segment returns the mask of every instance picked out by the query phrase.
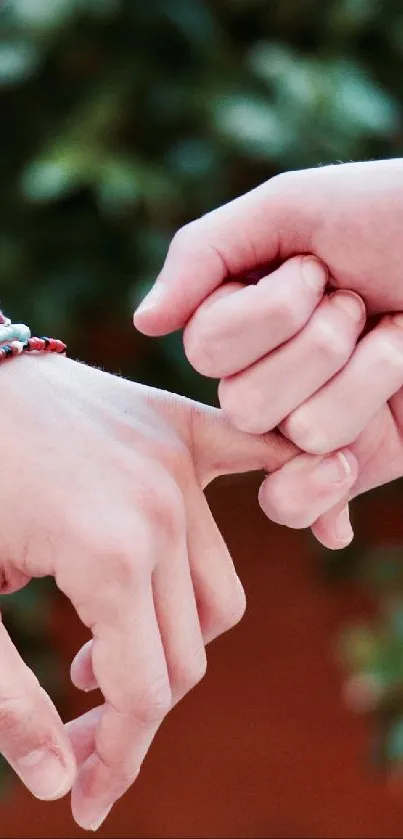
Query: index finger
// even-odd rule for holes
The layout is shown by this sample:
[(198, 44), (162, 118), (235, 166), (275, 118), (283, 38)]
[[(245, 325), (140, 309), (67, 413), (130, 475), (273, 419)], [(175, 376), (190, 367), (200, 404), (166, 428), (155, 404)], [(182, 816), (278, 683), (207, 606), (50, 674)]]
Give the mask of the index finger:
[(238, 277), (280, 258), (284, 260), (293, 254), (309, 252), (309, 224), (296, 225), (296, 209), (298, 202), (293, 201), (292, 191), (283, 187), (285, 178), (281, 176), (272, 179), (248, 193), (194, 221), (182, 228), (172, 240), (164, 266), (153, 288), (134, 314), (134, 324), (140, 331), (153, 336), (166, 334), (183, 327), (203, 300), (227, 278)]
[(66, 794), (72, 785), (76, 768), (73, 752), (61, 720), (53, 704), (28, 666), (24, 663), (0, 619), (0, 751), (29, 790), (39, 799), (48, 800), (59, 798)]

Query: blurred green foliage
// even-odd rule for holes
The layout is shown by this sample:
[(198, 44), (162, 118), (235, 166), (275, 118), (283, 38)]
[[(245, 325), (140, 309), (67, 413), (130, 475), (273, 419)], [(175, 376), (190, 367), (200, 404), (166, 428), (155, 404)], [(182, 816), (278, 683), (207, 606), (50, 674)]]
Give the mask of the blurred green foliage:
[(213, 387), (192, 374), (181, 352), (179, 335), (156, 342), (135, 338), (130, 324), (132, 308), (155, 278), (173, 232), (182, 224), (284, 169), (356, 158), (401, 154), (402, 140), (402, 86), (403, 17), (399, 2), (368, 0), (203, 0), (154, 0), (148, 4), (133, 0), (4, 0), (0, 13), (0, 103), (2, 122), (0, 163), (3, 198), (0, 211), (0, 285), (3, 301), (10, 311), (30, 320), (39, 331), (65, 335), (73, 353), (122, 372), (204, 398), (214, 399)]
[[(38, 333), (51, 333), (67, 339), (72, 354), (115, 371), (203, 399), (214, 400), (214, 384), (194, 376), (183, 356), (179, 335), (152, 342), (135, 335), (131, 325), (131, 311), (157, 275), (173, 232), (183, 224), (280, 171), (343, 160), (403, 155), (403, 11), (400, 0), (153, 0), (3, 0), (0, 10), (0, 170), (2, 194), (0, 209), (0, 286), (3, 305), (16, 319), (29, 321)], [(355, 651), (362, 649), (362, 636), (349, 636), (349, 661), (354, 673), (383, 679), (383, 695), (403, 683), (402, 602), (379, 630), (375, 630), (376, 672)], [(403, 754), (403, 723), (397, 717), (391, 754)], [(27, 590), (18, 595), (22, 610), (33, 606)]]

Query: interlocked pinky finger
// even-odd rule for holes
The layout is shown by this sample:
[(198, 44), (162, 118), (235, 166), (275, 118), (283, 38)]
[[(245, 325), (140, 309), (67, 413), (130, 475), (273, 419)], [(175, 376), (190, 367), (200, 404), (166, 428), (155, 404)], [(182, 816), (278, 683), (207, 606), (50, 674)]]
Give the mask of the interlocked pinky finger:
[(312, 526), (312, 532), (315, 537), (321, 544), (330, 549), (339, 549), (347, 546), (351, 541), (353, 537), (353, 532), (350, 521), (348, 500), (345, 498), (333, 508), (322, 514)]
[[(272, 521), (297, 529), (312, 526), (322, 514), (334, 507), (347, 496), (357, 477), (358, 467), (357, 460), (350, 450), (346, 449), (325, 457), (302, 454), (296, 457), (279, 470), (267, 476), (260, 489), (259, 502), (262, 509)], [(343, 547), (352, 539), (352, 530), (346, 520), (344, 528), (340, 528), (332, 547)]]

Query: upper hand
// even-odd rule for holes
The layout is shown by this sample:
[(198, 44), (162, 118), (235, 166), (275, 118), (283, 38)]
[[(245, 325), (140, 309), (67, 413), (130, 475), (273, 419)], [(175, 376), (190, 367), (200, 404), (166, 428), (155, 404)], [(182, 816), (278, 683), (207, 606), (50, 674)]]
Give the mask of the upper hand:
[[(401, 319), (383, 321), (355, 347), (366, 320), (364, 302), (370, 314), (403, 310), (403, 159), (382, 162), (339, 165), (281, 175), (231, 203), (186, 226), (174, 239), (156, 286), (135, 315), (135, 326), (149, 334), (159, 334), (184, 325), (184, 347), (191, 364), (201, 373), (220, 379), (219, 394), (221, 406), (237, 428), (260, 434), (279, 425), (284, 434), (303, 450), (321, 455), (353, 442), (374, 414), (403, 384), (403, 354)], [(240, 281), (220, 284), (234, 276), (244, 281), (250, 272), (259, 269), (262, 275), (257, 284), (246, 285)], [(330, 296), (322, 296), (329, 286), (340, 290)], [(317, 258), (292, 257), (294, 253), (308, 253)], [(281, 267), (271, 271), (274, 260), (282, 261)]]
[[(385, 318), (355, 346), (365, 320), (356, 300), (337, 294), (323, 300), (324, 288), (352, 290), (362, 297), (370, 314), (398, 311), (403, 308), (403, 248), (400, 230), (403, 222), (403, 160), (332, 166), (282, 175), (186, 227), (174, 238), (165, 264), (154, 290), (135, 315), (135, 326), (152, 336), (185, 326), (184, 342), (189, 361), (202, 373), (220, 378), (220, 402), (233, 423), (246, 430), (260, 433), (281, 423), (281, 430), (303, 450), (322, 455), (353, 443), (359, 435), (371, 445), (366, 428), (373, 429), (372, 418), (383, 408), (388, 416), (387, 402), (403, 385), (403, 335), (401, 318)], [(299, 517), (299, 527), (314, 523), (345, 490), (340, 475), (341, 460), (332, 460), (334, 479), (326, 482), (326, 469), (318, 470), (314, 503), (298, 498), (297, 468), (307, 475), (323, 457), (297, 459), (272, 479), (273, 488), (283, 475), (283, 487), (306, 514)], [(345, 507), (340, 518), (334, 509), (326, 519), (326, 538), (320, 527), (314, 529), (330, 547), (340, 547), (352, 538)], [(322, 263), (292, 257), (296, 253), (314, 254)], [(372, 477), (374, 483), (383, 482), (384, 468)], [(362, 491), (368, 476), (364, 473), (355, 491)], [(248, 285), (253, 271), (258, 271), (258, 284)], [(230, 278), (238, 281), (220, 285)]]
[[(280, 430), (303, 450), (322, 454), (351, 443), (374, 413), (403, 383), (403, 362), (401, 330), (389, 321), (383, 322), (354, 349), (365, 323), (365, 309), (351, 291), (361, 296), (369, 314), (403, 310), (403, 159), (326, 167), (284, 174), (183, 228), (173, 240), (164, 267), (150, 296), (135, 313), (135, 326), (153, 336), (185, 325), (184, 344), (189, 361), (200, 373), (220, 379), (220, 404), (238, 428), (260, 434), (285, 421)], [(244, 286), (251, 270), (263, 274), (257, 284)], [(345, 290), (323, 299), (324, 290), (328, 287)], [(296, 253), (313, 255), (306, 258), (292, 257)], [(221, 284), (232, 277), (242, 281)], [(273, 272), (274, 261), (283, 263)]]
[[(350, 289), (361, 295), (370, 314), (403, 310), (403, 240), (401, 234), (403, 223), (403, 158), (391, 160), (330, 166), (281, 174), (259, 187), (182, 228), (172, 241), (165, 264), (152, 291), (135, 314), (135, 326), (148, 335), (159, 335), (183, 328), (202, 302), (227, 279), (245, 279), (250, 273), (266, 269), (269, 274), (275, 264), (297, 254), (313, 254), (328, 266), (332, 285), (336, 288)], [(310, 299), (300, 311), (301, 325), (310, 313)], [(280, 284), (290, 282), (279, 273), (275, 280)], [(262, 307), (266, 304), (263, 289), (259, 299)], [(279, 291), (280, 313), (283, 297)], [(225, 337), (220, 348), (225, 348)]]

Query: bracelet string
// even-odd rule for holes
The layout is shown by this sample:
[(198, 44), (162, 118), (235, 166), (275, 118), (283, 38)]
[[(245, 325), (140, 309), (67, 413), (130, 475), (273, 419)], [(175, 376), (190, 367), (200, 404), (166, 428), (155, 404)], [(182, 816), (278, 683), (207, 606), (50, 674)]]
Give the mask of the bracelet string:
[(30, 328), (24, 324), (17, 323), (13, 324), (11, 320), (0, 310), (0, 363), (14, 356), (32, 352), (65, 354), (67, 350), (66, 344), (60, 340), (54, 338), (42, 337), (32, 337)]

